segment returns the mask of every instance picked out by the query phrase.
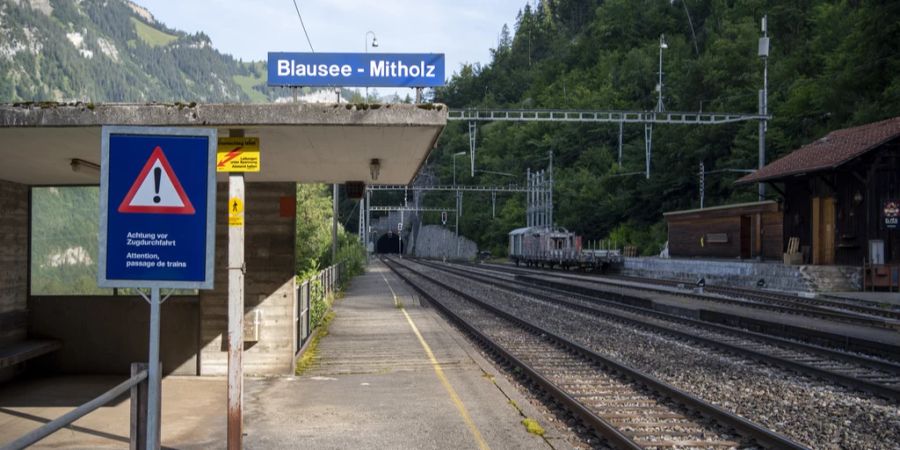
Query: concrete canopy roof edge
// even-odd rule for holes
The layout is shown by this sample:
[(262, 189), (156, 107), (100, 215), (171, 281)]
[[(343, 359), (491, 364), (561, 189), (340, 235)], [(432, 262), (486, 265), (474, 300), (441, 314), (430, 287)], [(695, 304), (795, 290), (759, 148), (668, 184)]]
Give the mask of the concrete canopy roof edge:
[[(229, 129), (243, 129), (246, 135), (260, 138), (262, 170), (258, 173), (247, 173), (247, 182), (278, 182), (283, 181), (337, 183), (348, 181), (363, 181), (369, 183), (406, 184), (412, 181), (446, 125), (447, 107), (441, 104), (427, 105), (392, 104), (383, 105), (311, 104), (89, 104), (24, 103), (0, 105), (0, 139), (5, 145), (0, 147), (0, 157), (8, 163), (0, 168), (0, 179), (30, 185), (58, 185), (97, 184), (100, 177), (72, 171), (68, 163), (75, 158), (97, 163), (100, 158), (100, 129), (104, 125), (217, 128), (220, 136), (226, 136)], [(382, 162), (378, 180), (370, 179), (369, 161), (378, 158)]]
[(75, 127), (109, 125), (156, 126), (235, 126), (320, 125), (427, 126), (442, 126), (446, 124), (447, 108), (441, 104), (415, 105), (404, 104), (366, 105), (338, 104), (278, 103), (272, 104), (192, 104), (176, 103), (172, 104), (154, 103), (145, 104), (113, 103), (102, 104), (80, 103), (69, 104), (55, 103), (16, 103), (12, 104), (0, 104), (0, 127)]

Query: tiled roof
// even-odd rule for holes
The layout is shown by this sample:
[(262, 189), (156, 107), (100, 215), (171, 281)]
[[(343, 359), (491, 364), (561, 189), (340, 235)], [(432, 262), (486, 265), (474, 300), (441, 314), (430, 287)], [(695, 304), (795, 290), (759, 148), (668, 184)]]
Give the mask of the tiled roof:
[(741, 184), (780, 179), (788, 176), (835, 168), (852, 159), (888, 141), (900, 136), (900, 117), (893, 118), (860, 126), (833, 131), (824, 137), (800, 148), (779, 159), (772, 162), (756, 172), (741, 178), (734, 183)]

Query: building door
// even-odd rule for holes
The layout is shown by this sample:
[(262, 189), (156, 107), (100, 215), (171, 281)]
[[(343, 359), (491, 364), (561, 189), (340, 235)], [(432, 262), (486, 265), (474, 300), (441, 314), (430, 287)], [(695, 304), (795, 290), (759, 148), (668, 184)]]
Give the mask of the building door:
[(834, 264), (835, 258), (835, 199), (832, 197), (813, 197), (812, 201), (813, 249), (813, 264), (819, 264), (823, 265)]
[(752, 256), (752, 216), (741, 216), (740, 233), (740, 257), (743, 259), (750, 259)]

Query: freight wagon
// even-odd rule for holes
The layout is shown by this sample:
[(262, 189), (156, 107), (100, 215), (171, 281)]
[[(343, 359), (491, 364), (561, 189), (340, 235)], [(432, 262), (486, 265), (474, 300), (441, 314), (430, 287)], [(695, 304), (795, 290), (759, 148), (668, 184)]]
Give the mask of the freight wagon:
[(583, 249), (581, 236), (562, 228), (536, 227), (526, 227), (513, 230), (509, 234), (509, 259), (518, 266), (522, 264), (529, 267), (544, 267), (553, 268), (558, 266), (566, 270), (570, 268), (595, 271), (604, 271), (612, 267), (619, 268), (624, 262), (620, 251), (613, 249)]

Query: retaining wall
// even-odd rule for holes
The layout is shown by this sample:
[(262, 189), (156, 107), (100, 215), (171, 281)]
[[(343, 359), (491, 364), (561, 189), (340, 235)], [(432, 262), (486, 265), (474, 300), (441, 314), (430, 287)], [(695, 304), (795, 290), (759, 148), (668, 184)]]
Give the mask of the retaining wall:
[(842, 266), (788, 266), (780, 263), (691, 259), (670, 259), (654, 257), (626, 258), (622, 271), (623, 275), (673, 279), (693, 284), (702, 277), (708, 284), (755, 288), (760, 279), (764, 279), (766, 288), (794, 292), (822, 292), (860, 290), (861, 269), (856, 267)]

